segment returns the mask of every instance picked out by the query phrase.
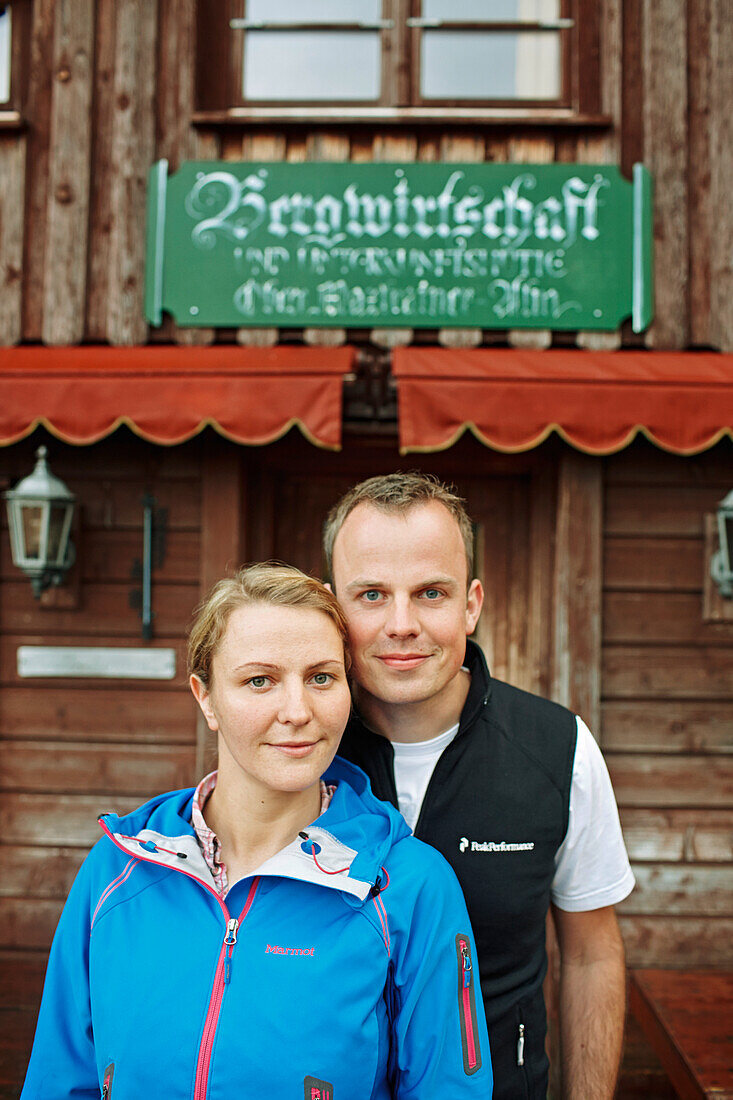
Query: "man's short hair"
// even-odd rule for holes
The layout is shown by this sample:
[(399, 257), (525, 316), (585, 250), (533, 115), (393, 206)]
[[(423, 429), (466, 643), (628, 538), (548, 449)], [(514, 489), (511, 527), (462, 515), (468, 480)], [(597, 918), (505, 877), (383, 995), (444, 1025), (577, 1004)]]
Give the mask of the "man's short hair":
[(360, 504), (365, 503), (387, 513), (404, 513), (413, 507), (437, 501), (445, 506), (458, 524), (464, 545), (467, 567), (467, 580), (469, 584), (473, 578), (474, 554), (474, 536), (472, 523), (466, 511), (464, 500), (456, 494), (453, 487), (442, 482), (435, 476), (416, 471), (400, 472), (369, 478), (350, 488), (328, 513), (323, 532), (324, 551), (328, 576), (332, 578), (332, 562), (335, 539), (349, 514)]

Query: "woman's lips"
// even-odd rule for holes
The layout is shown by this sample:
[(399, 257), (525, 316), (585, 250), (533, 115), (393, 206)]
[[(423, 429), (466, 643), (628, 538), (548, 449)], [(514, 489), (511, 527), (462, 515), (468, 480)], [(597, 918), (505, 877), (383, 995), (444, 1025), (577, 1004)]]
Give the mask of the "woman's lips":
[(298, 742), (296, 743), (282, 743), (272, 744), (272, 747), (288, 756), (297, 758), (307, 756), (314, 748), (317, 742)]
[(428, 658), (429, 654), (422, 654), (410, 653), (408, 654), (388, 654), (380, 655), (378, 659), (388, 667), (400, 670), (409, 670), (417, 667)]

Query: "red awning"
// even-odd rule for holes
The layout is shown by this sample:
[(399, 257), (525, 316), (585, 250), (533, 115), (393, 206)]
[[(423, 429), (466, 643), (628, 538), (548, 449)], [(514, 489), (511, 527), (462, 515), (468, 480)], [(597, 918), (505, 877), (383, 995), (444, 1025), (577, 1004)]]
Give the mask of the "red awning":
[(661, 448), (679, 454), (693, 454), (711, 447), (723, 436), (733, 434), (733, 354), (629, 351), (599, 353), (581, 350), (458, 349), (405, 347), (395, 350), (393, 364), (398, 387), (400, 452), (433, 452), (450, 446), (468, 429), (489, 447), (502, 452), (519, 452), (535, 448), (554, 430), (579, 451), (607, 455), (625, 448), (639, 432)]
[(182, 443), (209, 425), (238, 443), (263, 444), (280, 437), (295, 423), (310, 441), (323, 448), (340, 449), (341, 440), (343, 376), (353, 368), (354, 348), (275, 347), (271, 348), (146, 346), (126, 348), (91, 347), (55, 348), (13, 348), (0, 350), (0, 444), (11, 444), (42, 425), (59, 438), (74, 444), (91, 444), (125, 424), (144, 439), (167, 445)]

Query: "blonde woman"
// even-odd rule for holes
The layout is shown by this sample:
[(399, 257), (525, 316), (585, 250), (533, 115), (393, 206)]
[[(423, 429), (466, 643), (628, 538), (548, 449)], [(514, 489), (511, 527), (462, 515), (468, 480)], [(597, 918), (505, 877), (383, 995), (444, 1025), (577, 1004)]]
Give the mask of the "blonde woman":
[(253, 1096), (283, 1100), (435, 1100), (490, 1097), (493, 1082), (471, 930), (458, 884), (443, 857), (413, 838), (399, 813), (373, 796), (364, 773), (334, 756), (350, 710), (345, 622), (337, 602), (319, 582), (287, 566), (253, 565), (218, 583), (197, 612), (189, 641), (191, 688), (218, 745), (218, 769), (193, 789), (160, 795), (122, 819), (111, 813), (99, 819), (104, 835), (91, 852), (73, 887), (56, 933), (23, 1100), (101, 1096), (108, 1100), (224, 1100)]

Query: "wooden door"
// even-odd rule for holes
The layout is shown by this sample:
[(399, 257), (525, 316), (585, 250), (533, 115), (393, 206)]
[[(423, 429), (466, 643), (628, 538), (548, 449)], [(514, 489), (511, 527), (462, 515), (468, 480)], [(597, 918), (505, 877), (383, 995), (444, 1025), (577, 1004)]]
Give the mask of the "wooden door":
[(289, 562), (312, 574), (322, 576), (325, 568), (321, 548), (321, 531), (328, 510), (349, 486), (364, 478), (398, 469), (419, 468), (453, 483), (464, 498), (476, 527), (476, 573), (485, 586), (486, 602), (475, 636), (486, 652), (493, 675), (533, 691), (546, 691), (549, 683), (549, 633), (552, 578), (552, 526), (554, 522), (554, 465), (544, 453), (542, 464), (535, 457), (496, 455), (469, 438), (446, 453), (404, 459), (398, 456), (393, 442), (373, 438), (348, 441), (340, 455), (318, 450), (295, 437), (246, 454), (247, 506), (242, 542), (247, 560), (277, 559)]

